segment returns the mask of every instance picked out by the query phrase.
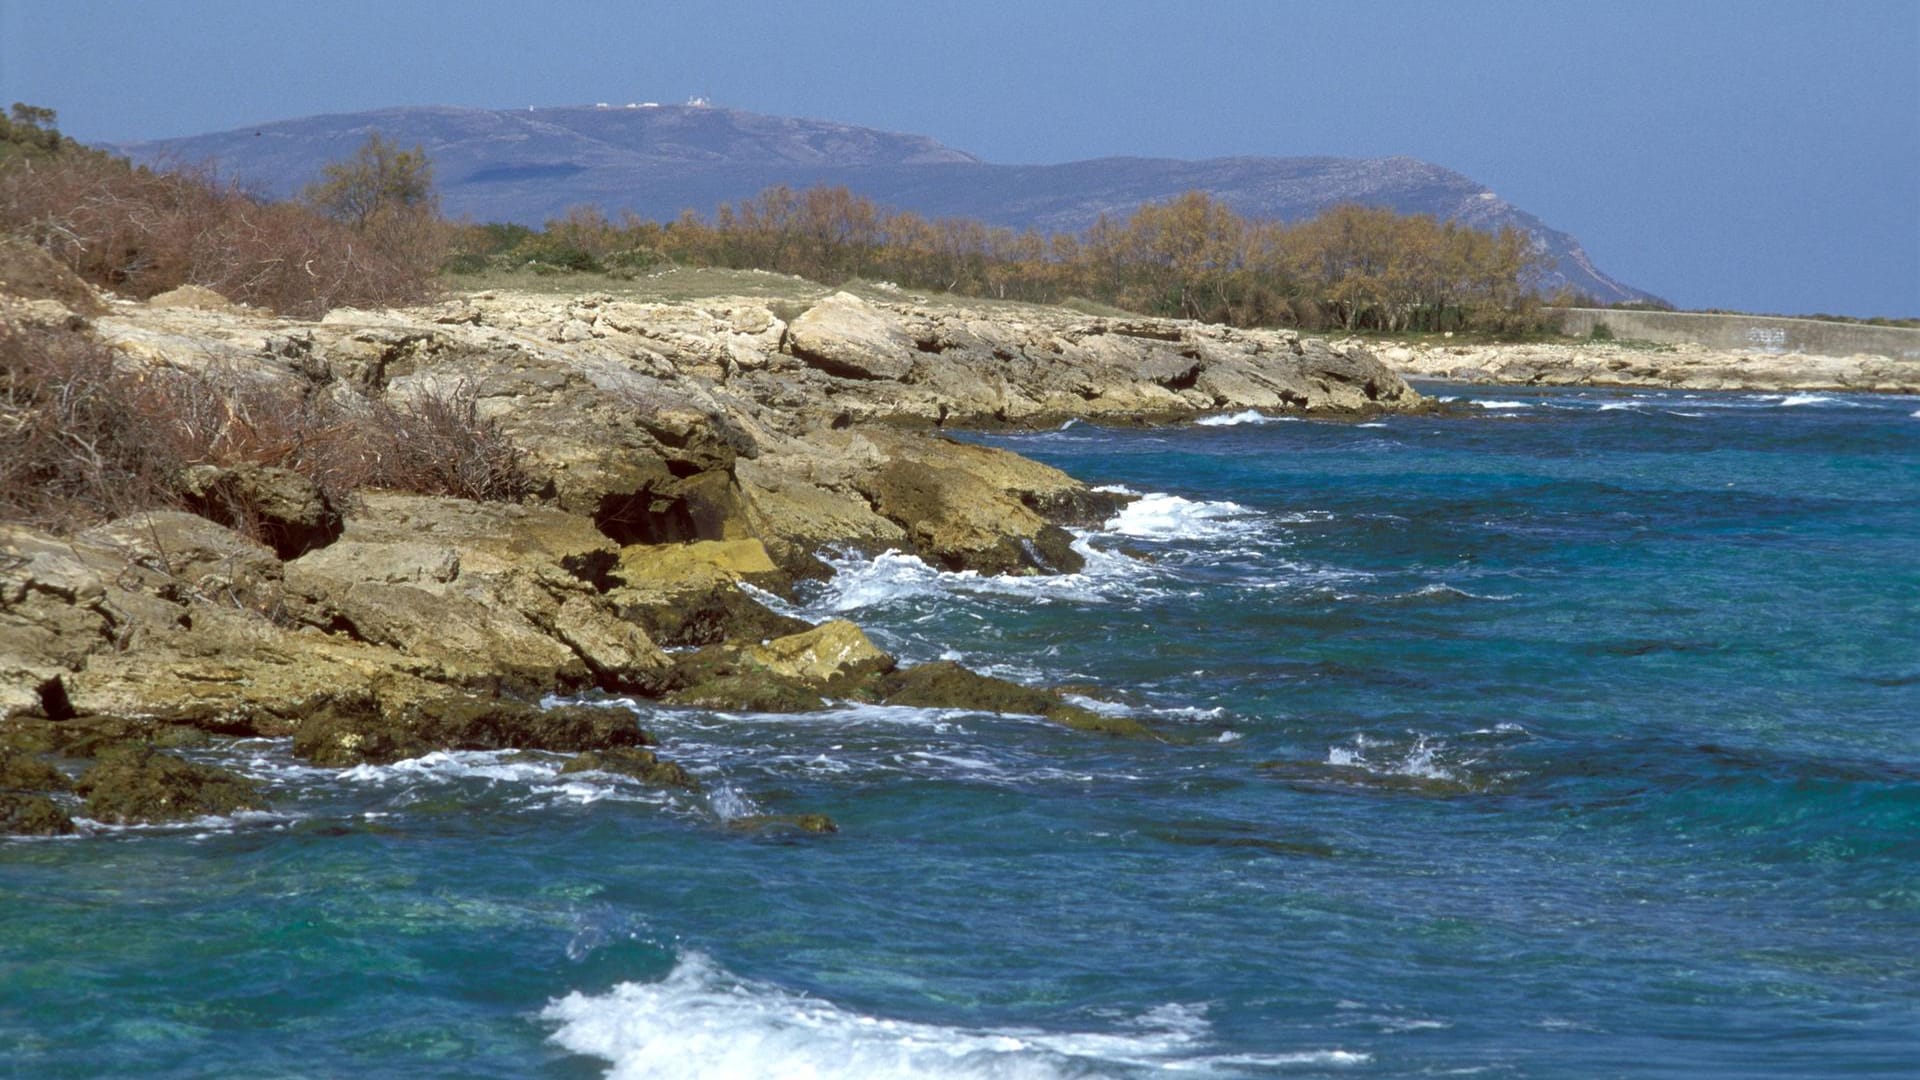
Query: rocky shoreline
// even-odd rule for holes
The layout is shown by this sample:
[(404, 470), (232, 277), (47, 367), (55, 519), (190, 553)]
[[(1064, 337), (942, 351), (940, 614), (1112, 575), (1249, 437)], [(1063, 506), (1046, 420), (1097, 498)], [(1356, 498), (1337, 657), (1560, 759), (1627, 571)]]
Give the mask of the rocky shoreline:
[(325, 767), (388, 762), (438, 749), (521, 749), (573, 754), (570, 765), (679, 787), (693, 784), (620, 706), (540, 707), (544, 698), (606, 691), (713, 709), (798, 712), (845, 700), (1032, 714), (1087, 731), (1153, 738), (1147, 726), (1084, 709), (1056, 690), (1022, 686), (942, 663), (903, 666), (843, 620), (812, 626), (761, 605), (742, 585), (783, 595), (825, 571), (819, 552), (905, 550), (940, 568), (994, 574), (1071, 573), (1083, 564), (1067, 529), (1107, 520), (1125, 501), (1023, 457), (946, 437), (943, 428), (1169, 421), (1226, 409), (1356, 415), (1427, 407), (1424, 399), (1359, 345), (1165, 320), (1099, 317), (1048, 308), (982, 310), (875, 302), (841, 292), (809, 304), (732, 297), (669, 304), (484, 292), (405, 311), (335, 311), (315, 323), (281, 319), (188, 289), (145, 303), (0, 296), (8, 321), (63, 326), (102, 342), (128, 370), (214, 374), (226, 385), (289, 387), (350, 410), (459, 392), (512, 443), (533, 493), (518, 503), (370, 491), (340, 502), (292, 471), (258, 465), (200, 466), (177, 481), (188, 508), (138, 512), (70, 534), (0, 521), (0, 832), (66, 833), (78, 816), (101, 822), (166, 821), (265, 805), (248, 780), (172, 753), (221, 736), (291, 737), (294, 754)]
[(1757, 352), (1727, 352), (1696, 345), (1625, 344), (1597, 342), (1505, 344), (1501, 345), (1405, 344), (1376, 347), (1378, 357), (1407, 377), (1475, 384), (1510, 385), (1545, 385), (1776, 392), (1920, 393), (1920, 362), (1864, 354), (1845, 357)]

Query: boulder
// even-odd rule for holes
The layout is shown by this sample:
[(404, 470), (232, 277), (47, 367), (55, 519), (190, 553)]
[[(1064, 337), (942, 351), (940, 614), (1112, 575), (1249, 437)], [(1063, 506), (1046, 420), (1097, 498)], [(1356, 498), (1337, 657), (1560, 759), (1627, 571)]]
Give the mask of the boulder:
[(845, 620), (833, 620), (803, 632), (778, 638), (745, 648), (744, 659), (781, 679), (826, 692), (853, 685), (869, 675), (890, 670), (895, 666), (894, 658), (880, 649), (854, 624)]
[(176, 482), (189, 510), (215, 522), (259, 538), (282, 559), (292, 559), (335, 541), (344, 528), (343, 514), (311, 479), (288, 469), (245, 463), (229, 467), (202, 465), (186, 469)]
[(893, 437), (884, 439), (885, 461), (853, 481), (877, 513), (902, 527), (914, 552), (932, 564), (948, 570), (972, 570), (985, 573), (1075, 572), (1084, 566), (1084, 558), (1071, 547), (1073, 537), (1034, 506), (1073, 503), (1072, 490), (1083, 487), (1064, 474), (1003, 451), (964, 443)]
[(650, 689), (672, 665), (639, 624), (622, 617), (617, 605), (600, 592), (620, 550), (586, 518), (552, 509), (420, 496), (368, 495), (336, 543), (286, 564), (287, 595), (295, 618), (309, 625), (396, 650), (425, 664), (425, 677), (459, 686), (540, 693), (594, 684), (623, 691)]
[(741, 591), (743, 583), (783, 592), (791, 587), (791, 578), (776, 566), (760, 540), (736, 540), (664, 545), (630, 545), (622, 549), (618, 566), (610, 574), (617, 584), (606, 594), (622, 617), (643, 626), (654, 641), (663, 646), (698, 646), (733, 640), (762, 640), (809, 629), (808, 623), (772, 611)]
[(119, 824), (156, 823), (185, 820), (207, 815), (228, 815), (241, 810), (265, 810), (268, 805), (253, 782), (226, 769), (192, 762), (145, 747), (126, 749), (104, 757), (76, 781), (74, 790), (85, 798), (85, 813), (97, 821)]
[(837, 378), (859, 380), (904, 381), (912, 370), (916, 352), (915, 341), (896, 318), (849, 293), (838, 292), (818, 302), (789, 324), (785, 346), (797, 357), (813, 367)]

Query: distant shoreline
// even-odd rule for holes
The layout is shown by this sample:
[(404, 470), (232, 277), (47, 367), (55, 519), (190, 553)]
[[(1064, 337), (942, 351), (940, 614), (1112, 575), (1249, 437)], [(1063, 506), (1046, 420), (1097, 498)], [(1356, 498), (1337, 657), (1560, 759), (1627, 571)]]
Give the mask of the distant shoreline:
[(1697, 345), (1595, 342), (1500, 344), (1375, 343), (1370, 346), (1377, 357), (1404, 377), (1483, 385), (1534, 385), (1750, 391), (1827, 391), (1861, 393), (1920, 394), (1920, 362), (1863, 354), (1843, 357), (1716, 350)]

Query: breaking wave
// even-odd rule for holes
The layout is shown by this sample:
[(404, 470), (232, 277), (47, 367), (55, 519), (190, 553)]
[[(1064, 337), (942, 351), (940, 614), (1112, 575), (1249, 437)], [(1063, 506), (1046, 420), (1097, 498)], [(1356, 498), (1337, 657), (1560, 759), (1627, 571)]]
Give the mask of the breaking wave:
[(610, 1062), (612, 1080), (766, 1077), (849, 1078), (992, 1078), (998, 1080), (1035, 1080), (1173, 1070), (1197, 1074), (1229, 1075), (1247, 1067), (1290, 1065), (1343, 1066), (1367, 1063), (1369, 1054), (1329, 1049), (1270, 1055), (1204, 1055), (1213, 1034), (1202, 1006), (1164, 1004), (1105, 1031), (1053, 1032), (1030, 1028), (958, 1027), (866, 1015), (814, 997), (732, 975), (702, 953), (688, 951), (662, 981), (619, 984), (603, 995), (572, 993), (549, 1004), (541, 1018), (559, 1025), (551, 1039), (566, 1049)]

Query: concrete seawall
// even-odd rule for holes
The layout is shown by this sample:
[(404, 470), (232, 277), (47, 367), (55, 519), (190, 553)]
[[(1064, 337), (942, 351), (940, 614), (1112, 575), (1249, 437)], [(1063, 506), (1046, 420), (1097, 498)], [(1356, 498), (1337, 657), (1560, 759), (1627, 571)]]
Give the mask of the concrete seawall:
[(1604, 324), (1616, 339), (1635, 339), (1671, 344), (1691, 343), (1726, 351), (1834, 356), (1875, 355), (1904, 360), (1920, 360), (1920, 330), (1780, 317), (1571, 308), (1563, 310), (1560, 331), (1572, 337), (1588, 337), (1596, 324)]

